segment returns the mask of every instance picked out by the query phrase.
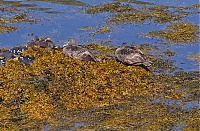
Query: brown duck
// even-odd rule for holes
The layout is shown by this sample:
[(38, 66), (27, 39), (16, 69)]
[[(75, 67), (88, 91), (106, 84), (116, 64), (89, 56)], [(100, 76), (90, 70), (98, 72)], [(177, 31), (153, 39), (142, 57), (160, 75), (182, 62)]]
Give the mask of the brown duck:
[(82, 46), (77, 44), (76, 40), (74, 38), (70, 38), (69, 40), (68, 38), (68, 41), (62, 43), (64, 44), (63, 49), (63, 53), (72, 58), (78, 59), (85, 62), (90, 61), (95, 61), (95, 62), (99, 60), (86, 48)]
[(52, 40), (48, 37), (44, 36), (40, 38), (37, 36), (35, 38), (27, 43), (27, 47), (38, 46), (43, 47), (41, 48), (53, 49), (54, 48), (54, 44)]
[(137, 47), (131, 47), (126, 45), (128, 44), (124, 43), (123, 43), (119, 49), (118, 47), (115, 53), (116, 59), (121, 62), (127, 65), (139, 65), (147, 67), (151, 65), (152, 62), (146, 59), (146, 58), (142, 51), (136, 48)]

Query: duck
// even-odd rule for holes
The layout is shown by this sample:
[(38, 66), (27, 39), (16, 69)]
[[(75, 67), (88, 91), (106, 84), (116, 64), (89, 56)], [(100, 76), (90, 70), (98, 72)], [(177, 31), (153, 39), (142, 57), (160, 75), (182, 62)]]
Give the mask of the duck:
[(8, 50), (3, 50), (5, 51), (1, 51), (0, 54), (0, 65), (5, 65), (6, 61), (9, 59), (13, 59), (14, 58), (14, 54)]
[(137, 66), (142, 66), (147, 67), (151, 66), (152, 62), (148, 60), (147, 59), (141, 50), (140, 50), (133, 46), (128, 46), (127, 43), (124, 42), (121, 46), (122, 47), (117, 48), (115, 52), (115, 56), (117, 60), (118, 61), (124, 63), (122, 64)]
[(9, 59), (13, 60), (17, 60), (25, 64), (25, 65), (29, 65), (32, 61), (33, 62), (34, 59), (32, 58), (27, 57), (23, 56), (22, 55), (23, 51), (27, 50), (27, 49), (26, 45), (21, 45), (13, 47), (10, 49), (0, 50), (0, 66), (5, 65), (7, 60)]
[(27, 47), (38, 46), (39, 38), (38, 36), (35, 36), (35, 38), (27, 43)]
[(38, 36), (35, 36), (35, 38), (27, 43), (27, 47), (37, 46), (41, 46), (39, 47), (50, 49), (50, 50), (54, 48), (54, 43), (51, 39), (51, 38), (44, 36), (43, 35), (40, 39)]
[(61, 43), (64, 44), (63, 49), (63, 53), (72, 58), (74, 58), (84, 62), (92, 61), (97, 62), (98, 60), (89, 50), (81, 45), (78, 45), (78, 44), (74, 38), (69, 38), (68, 41), (64, 42)]

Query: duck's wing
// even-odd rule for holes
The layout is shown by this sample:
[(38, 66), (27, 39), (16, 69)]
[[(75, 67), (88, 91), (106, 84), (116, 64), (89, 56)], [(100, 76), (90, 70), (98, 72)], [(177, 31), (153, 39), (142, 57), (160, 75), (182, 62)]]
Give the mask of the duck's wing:
[(140, 65), (147, 61), (146, 57), (145, 56), (142, 51), (134, 47), (125, 47), (127, 48), (123, 48), (122, 51), (121, 49), (119, 55), (121, 59), (121, 61), (127, 64), (134, 65)]
[(40, 40), (38, 44), (39, 44), (40, 47), (49, 49), (53, 49), (54, 45), (53, 39), (52, 41), (49, 37), (43, 36)]
[(139, 53), (132, 53), (130, 54), (125, 56), (124, 58), (124, 62), (131, 65), (140, 65), (144, 63), (146, 61), (147, 61), (145, 57)]
[(63, 48), (63, 53), (73, 58), (76, 58), (78, 55), (79, 54), (82, 52), (83, 52), (83, 50), (81, 46), (68, 45)]
[(140, 65), (149, 66), (153, 63), (151, 61), (147, 60), (144, 54), (139, 51), (139, 52), (132, 53), (126, 56), (124, 60), (126, 63), (133, 65)]
[(27, 47), (38, 46), (38, 43), (40, 42), (32, 40), (27, 43)]
[(130, 46), (132, 47), (129, 47), (130, 52), (133, 53), (137, 53), (144, 56), (144, 54), (141, 50), (136, 48), (137, 47)]
[(84, 62), (92, 61), (96, 62), (97, 61), (93, 55), (87, 53), (87, 52), (83, 52), (85, 53), (81, 53), (83, 54), (79, 56), (78, 59)]
[(42, 42), (38, 42), (38, 46), (43, 47), (41, 48), (53, 49), (54, 45), (52, 41), (40, 41)]
[(120, 61), (123, 62), (125, 62), (123, 61), (127, 58), (130, 58), (136, 54), (139, 54), (144, 55), (141, 51), (136, 49), (137, 48), (133, 48), (128, 46), (123, 48), (118, 48), (115, 53), (116, 58)]
[(87, 48), (81, 47), (79, 51), (76, 52), (76, 54), (74, 54), (74, 58), (75, 57), (80, 60), (85, 62), (90, 61), (96, 61), (94, 62), (99, 61), (97, 59)]
[(118, 48), (116, 51), (116, 55), (127, 55), (132, 54), (139, 53), (143, 55), (143, 53), (138, 49), (134, 47), (130, 47), (128, 46), (124, 48)]
[(78, 45), (67, 45), (69, 46), (65, 46), (63, 49), (63, 53), (73, 58), (75, 58), (85, 62), (90, 61), (98, 61), (96, 57), (95, 59), (95, 57), (88, 49), (83, 47), (84, 46)]
[(63, 53), (69, 56), (69, 57), (73, 57), (73, 55), (76, 49), (76, 47), (70, 46), (65, 46), (63, 49)]
[(35, 38), (27, 43), (27, 47), (36, 46), (38, 46), (39, 38), (37, 35)]

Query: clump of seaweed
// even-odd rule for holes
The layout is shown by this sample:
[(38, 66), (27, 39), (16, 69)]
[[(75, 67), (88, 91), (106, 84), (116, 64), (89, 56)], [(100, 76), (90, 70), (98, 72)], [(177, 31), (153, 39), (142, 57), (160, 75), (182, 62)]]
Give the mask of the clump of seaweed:
[(100, 54), (102, 56), (114, 56), (114, 55), (116, 48), (114, 47), (108, 46), (97, 44), (93, 42), (94, 43), (86, 44), (84, 46), (93, 51)]
[[(43, 129), (43, 123), (47, 123), (50, 129), (60, 128), (59, 127), (58, 121), (68, 119), (71, 121), (63, 122), (62, 126), (71, 127), (77, 122), (81, 122), (89, 124), (84, 128), (103, 129), (116, 129), (120, 130), (125, 129), (129, 130), (136, 129), (145, 129), (151, 125), (151, 129), (171, 129), (173, 126), (178, 124), (180, 119), (176, 117), (178, 112), (173, 113), (169, 112), (170, 107), (166, 106), (161, 103), (152, 103), (146, 104), (147, 100), (152, 101), (156, 99), (180, 99), (185, 93), (189, 93), (192, 91), (179, 92), (177, 91), (183, 88), (185, 83), (181, 82), (183, 85), (179, 86), (178, 82), (188, 80), (190, 79), (191, 74), (177, 73), (176, 76), (163, 74), (151, 74), (141, 67), (133, 66), (126, 66), (118, 62), (114, 59), (105, 59), (99, 62), (82, 62), (76, 59), (71, 58), (62, 53), (62, 49), (49, 50), (38, 47), (31, 47), (24, 51), (22, 56), (35, 58), (34, 62), (29, 65), (26, 65), (16, 60), (7, 60), (6, 65), (0, 67), (0, 106), (1, 113), (0, 115), (1, 127), (8, 127), (5, 129)], [(90, 45), (85, 45), (91, 49), (95, 49), (98, 48), (94, 42)], [(106, 46), (104, 47), (98, 46), (100, 47), (99, 52), (107, 50)], [(144, 122), (144, 116), (146, 121), (151, 121), (150, 123), (145, 121), (145, 126), (138, 126)], [(25, 123), (20, 126), (16, 123)], [(138, 123), (133, 124), (137, 118)], [(158, 112), (155, 112), (155, 107), (157, 107)], [(198, 82), (195, 78), (192, 82)], [(197, 89), (193, 83), (193, 89)], [(192, 84), (189, 80), (187, 84)], [(116, 128), (116, 124), (121, 126)], [(109, 48), (108, 50), (113, 50), (115, 49)], [(162, 127), (166, 124), (165, 128)]]
[(182, 7), (176, 6), (166, 6), (162, 5), (146, 6), (138, 7), (136, 8), (131, 5), (132, 4), (125, 3), (127, 4), (123, 4), (120, 2), (113, 2), (111, 3), (101, 4), (99, 5), (88, 7), (85, 9), (87, 14), (93, 14), (105, 12), (109, 12), (112, 14), (111, 15), (107, 20), (108, 23), (120, 24), (133, 23), (133, 22), (137, 24), (143, 24), (143, 23), (148, 21), (152, 21), (156, 23), (166, 23), (180, 20), (190, 14), (196, 14), (199, 12), (195, 10), (191, 11), (188, 11), (188, 9), (194, 9), (198, 8), (198, 4), (191, 6)]
[(195, 43), (199, 39), (199, 35), (198, 26), (190, 23), (184, 23), (179, 21), (182, 21), (186, 17), (191, 14), (197, 14), (199, 13), (197, 9), (198, 7), (199, 9), (199, 4), (197, 4), (189, 6), (181, 7), (183, 6), (175, 6), (155, 5), (151, 5), (139, 7), (135, 7), (132, 5), (128, 3), (124, 4), (121, 3), (123, 2), (112, 2), (112, 3), (96, 5), (97, 6), (90, 6), (85, 8), (85, 12), (89, 14), (93, 14), (105, 12), (109, 12), (109, 15), (106, 19), (106, 23), (103, 28), (96, 29), (92, 34), (94, 35), (103, 33), (107, 33), (112, 31), (114, 31), (109, 29), (111, 29), (113, 25), (132, 24), (132, 23), (137, 24), (142, 24), (150, 22), (157, 23), (165, 24), (166, 23), (171, 23), (165, 29), (157, 31), (149, 32), (142, 35), (142, 36), (146, 37), (150, 37), (154, 38), (155, 37), (171, 44), (172, 43)]
[(79, 30), (84, 30), (85, 31), (92, 30), (92, 27), (88, 26), (83, 27), (79, 28)]
[(87, 6), (86, 13), (90, 14), (94, 14), (104, 12), (111, 12), (116, 10), (120, 8), (121, 7), (121, 3), (119, 2), (115, 2), (111, 3), (108, 3), (100, 5), (88, 7)]
[(112, 27), (108, 25), (107, 25), (100, 27), (101, 26), (97, 26), (93, 31), (92, 28), (88, 26), (81, 28), (79, 28), (79, 30), (90, 31), (88, 34), (90, 34), (94, 35), (99, 34), (110, 33), (112, 31)]
[(28, 15), (24, 14), (18, 14), (14, 16), (13, 19), (8, 20), (10, 21), (10, 23), (18, 22), (22, 22), (26, 21), (26, 16)]
[[(30, 116), (39, 118), (38, 117), (40, 113), (42, 119), (48, 117), (47, 113), (52, 110), (52, 106), (47, 104), (53, 103), (53, 96), (57, 95), (59, 99), (56, 101), (65, 105), (67, 109), (76, 108), (86, 108), (90, 106), (95, 106), (99, 107), (116, 103), (123, 103), (123, 99), (127, 97), (131, 97), (133, 95), (132, 92), (136, 92), (133, 94), (142, 93), (139, 89), (146, 88), (145, 81), (139, 78), (149, 74), (143, 68), (139, 67), (131, 68), (133, 67), (127, 67), (119, 63), (112, 59), (105, 61), (97, 63), (93, 62), (84, 63), (78, 60), (72, 59), (63, 54), (61, 50), (56, 50), (52, 51), (40, 48), (41, 47), (32, 47), (25, 51), (22, 55), (35, 58), (34, 62), (28, 66), (15, 60), (8, 60), (5, 66), (0, 67), (0, 71), (1, 91), (0, 95), (4, 101), (0, 104), (7, 105), (8, 101), (11, 101), (17, 97), (21, 99), (25, 99), (25, 102), (23, 104), (9, 105), (14, 108), (19, 106), (24, 109), (22, 110), (30, 115)], [(41, 107), (33, 107), (31, 106), (41, 105)]]
[(1, 22), (0, 25), (0, 33), (11, 32), (18, 30), (17, 29), (17, 27), (13, 26), (3, 25)]
[(143, 36), (148, 37), (155, 37), (160, 39), (164, 39), (166, 42), (171, 44), (176, 43), (195, 43), (199, 38), (198, 34), (199, 34), (198, 26), (197, 25), (189, 24), (181, 22), (180, 22), (176, 24), (172, 24), (168, 26), (164, 29), (160, 31), (155, 31), (149, 32), (143, 35)]
[(194, 60), (200, 62), (200, 54), (189, 54), (189, 56), (188, 54), (189, 58)]
[(7, 18), (5, 16), (5, 19), (3, 14), (0, 18), (0, 33), (4, 33), (8, 32), (7, 33), (16, 31), (18, 28), (17, 26), (13, 26), (10, 24), (14, 23), (19, 22), (17, 23), (22, 22), (27, 22), (32, 23), (36, 22), (36, 20), (29, 17), (28, 13), (25, 13), (21, 10), (15, 7), (11, 7), (7, 6), (3, 7), (4, 6), (0, 7), (0, 12), (4, 12), (2, 13), (7, 14), (11, 13), (15, 14), (14, 16)]

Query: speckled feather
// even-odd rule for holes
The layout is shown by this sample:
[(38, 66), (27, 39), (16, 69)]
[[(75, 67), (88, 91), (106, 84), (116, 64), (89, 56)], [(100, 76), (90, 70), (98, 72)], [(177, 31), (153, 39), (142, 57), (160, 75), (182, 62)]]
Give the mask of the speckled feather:
[(76, 39), (71, 38), (66, 42), (64, 42), (65, 46), (64, 44), (63, 53), (65, 54), (72, 58), (75, 58), (85, 62), (90, 61), (95, 61), (95, 62), (99, 60), (96, 58), (95, 57), (88, 49), (82, 46), (77, 44), (75, 40)]
[(121, 47), (116, 49), (115, 55), (118, 61), (119, 61), (125, 64), (132, 65), (139, 65), (150, 66), (152, 62), (147, 60), (145, 56), (142, 51), (136, 48), (137, 47), (131, 47), (126, 45), (128, 44), (124, 43), (123, 43)]

